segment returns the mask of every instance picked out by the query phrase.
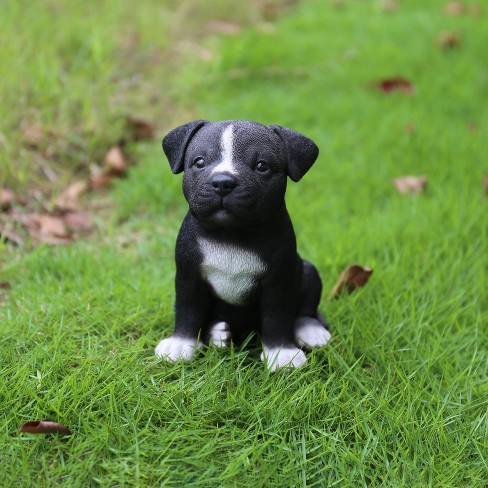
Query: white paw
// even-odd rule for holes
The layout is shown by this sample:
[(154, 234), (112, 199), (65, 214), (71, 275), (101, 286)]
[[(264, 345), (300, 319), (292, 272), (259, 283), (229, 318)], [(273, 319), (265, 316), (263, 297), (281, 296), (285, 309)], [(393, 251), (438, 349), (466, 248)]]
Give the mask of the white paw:
[(227, 322), (222, 321), (217, 323), (210, 327), (208, 334), (209, 334), (209, 343), (219, 348), (225, 348), (229, 347), (232, 336), (230, 326)]
[(302, 366), (306, 361), (306, 357), (303, 351), (295, 347), (283, 347), (269, 348), (264, 345), (261, 359), (265, 363), (268, 369), (273, 372), (280, 368), (296, 368)]
[(155, 349), (155, 354), (169, 362), (174, 362), (182, 359), (187, 361), (192, 359), (196, 352), (198, 347), (201, 347), (202, 343), (194, 339), (185, 338), (183, 337), (172, 336), (161, 341)]
[(307, 349), (322, 347), (331, 339), (331, 334), (318, 320), (310, 317), (299, 317), (295, 323), (295, 341), (298, 346)]

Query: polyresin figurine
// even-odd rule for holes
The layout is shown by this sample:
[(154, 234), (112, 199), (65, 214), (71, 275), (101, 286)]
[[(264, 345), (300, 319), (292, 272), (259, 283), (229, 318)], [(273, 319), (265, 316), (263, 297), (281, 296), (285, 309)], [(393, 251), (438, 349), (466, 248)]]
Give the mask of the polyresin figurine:
[(318, 156), (318, 149), (314, 142), (300, 133), (278, 125), (265, 126), (258, 123), (238, 120), (217, 122), (197, 120), (175, 128), (163, 139), (163, 148), (174, 174), (184, 171), (183, 192), (190, 207), (178, 235), (176, 246), (176, 294), (174, 335), (158, 343), (155, 354), (171, 362), (181, 359), (190, 360), (204, 341), (217, 347), (227, 347), (231, 341), (241, 341), (254, 331), (259, 332), (263, 345), (261, 358), (271, 370), (283, 367), (298, 367), (305, 363), (306, 357), (302, 350), (324, 346), (331, 337), (324, 320), (318, 312), (322, 284), (316, 268), (297, 254), (295, 234), (284, 200), (288, 176), (296, 183), (308, 171)]

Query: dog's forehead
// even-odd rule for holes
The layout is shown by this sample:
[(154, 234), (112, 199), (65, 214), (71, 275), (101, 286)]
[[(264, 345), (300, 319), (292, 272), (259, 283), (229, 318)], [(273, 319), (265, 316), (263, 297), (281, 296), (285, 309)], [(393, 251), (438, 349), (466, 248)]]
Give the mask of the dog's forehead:
[(282, 141), (272, 128), (255, 122), (239, 120), (229, 120), (220, 122), (206, 124), (195, 136), (191, 145), (204, 146), (212, 146), (217, 144), (221, 147), (225, 136), (226, 140), (232, 139), (232, 146), (234, 151), (244, 150), (250, 146), (273, 150), (278, 148)]

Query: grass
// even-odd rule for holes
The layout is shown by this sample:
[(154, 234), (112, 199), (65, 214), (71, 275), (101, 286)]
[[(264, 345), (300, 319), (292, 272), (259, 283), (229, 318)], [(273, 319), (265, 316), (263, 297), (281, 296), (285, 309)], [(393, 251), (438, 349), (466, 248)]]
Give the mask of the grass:
[[(443, 15), (443, 2), (409, 2), (391, 14), (382, 11), (377, 3), (349, 1), (341, 9), (317, 0), (305, 0), (275, 24), (275, 33), (252, 28), (216, 45), (212, 62), (190, 61), (177, 75), (175, 123), (187, 121), (187, 116), (213, 119), (244, 118), (289, 126), (314, 138), (322, 152), (318, 162), (298, 185), (288, 185), (288, 206), (294, 222), (301, 254), (317, 264), (328, 292), (342, 268), (354, 261), (374, 268), (373, 278), (364, 289), (320, 306), (333, 328), (334, 341), (326, 348), (312, 352), (305, 368), (286, 373), (268, 374), (259, 360), (259, 349), (246, 347), (223, 352), (210, 350), (190, 364), (165, 365), (153, 358), (153, 347), (173, 329), (174, 240), (186, 208), (181, 191), (181, 178), (172, 175), (157, 141), (131, 145), (131, 154), (138, 163), (127, 180), (116, 182), (110, 216), (98, 215), (99, 234), (65, 247), (38, 247), (24, 254), (1, 244), (2, 279), (13, 285), (0, 311), (2, 381), (0, 385), (0, 457), (2, 486), (408, 486), (485, 487), (488, 480), (487, 296), (488, 216), (481, 181), (488, 169), (483, 158), (488, 119), (485, 108), (487, 71), (482, 62), (487, 32), (485, 17)], [(75, 434), (69, 438), (20, 436), (17, 428), (26, 421), (50, 417), (70, 427)], [(389, 180), (403, 174), (428, 174), (428, 192), (415, 197), (397, 195)], [(384, 95), (370, 88), (371, 81), (401, 75), (413, 81), (416, 93)], [(457, 49), (443, 51), (435, 43), (442, 30), (459, 31), (463, 40)], [(149, 2), (143, 25), (153, 29), (154, 5)], [(103, 105), (92, 110), (103, 123)], [(79, 85), (102, 90), (82, 78)]]
[[(179, 66), (193, 59), (211, 55), (211, 49), (217, 45), (215, 40), (203, 52), (202, 38), (207, 39), (212, 31), (211, 21), (221, 17), (242, 23), (259, 20), (261, 0), (252, 7), (246, 5), (232, 6), (223, 0), (216, 0), (210, 10), (204, 3), (148, 0), (135, 12), (131, 3), (102, 0), (95, 6), (90, 2), (75, 0), (68, 3), (55, 0), (45, 3), (8, 0), (2, 4), (0, 20), (1, 72), (6, 74), (0, 84), (0, 184), (25, 189), (35, 184), (41, 186), (48, 175), (51, 189), (58, 181), (61, 186), (74, 174), (84, 173), (91, 164), (100, 162), (109, 147), (125, 137), (127, 117), (143, 117), (166, 130), (172, 127), (176, 111), (175, 106), (179, 96), (176, 89), (183, 81)], [(270, 4), (277, 5), (283, 0), (272, 0)]]

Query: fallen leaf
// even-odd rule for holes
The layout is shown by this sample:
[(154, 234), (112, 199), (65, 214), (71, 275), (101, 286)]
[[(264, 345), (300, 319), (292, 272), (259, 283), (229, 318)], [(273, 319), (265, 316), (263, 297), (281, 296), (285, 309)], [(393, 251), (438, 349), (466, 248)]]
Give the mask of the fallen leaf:
[(402, 194), (418, 194), (424, 192), (426, 188), (427, 184), (427, 178), (426, 174), (421, 176), (404, 176), (394, 179), (393, 183), (398, 192)]
[(27, 422), (19, 428), (20, 432), (35, 434), (48, 434), (55, 433), (65, 435), (72, 435), (71, 431), (65, 426), (57, 422), (47, 419), (43, 419), (45, 420)]
[(69, 229), (76, 231), (87, 231), (91, 229), (93, 225), (93, 222), (91, 217), (88, 213), (79, 211), (77, 212), (69, 212), (62, 216), (64, 222)]
[(43, 214), (37, 214), (31, 213), (29, 214), (19, 214), (17, 218), (24, 226), (32, 238), (37, 241), (49, 244), (67, 244), (73, 240), (72, 234), (68, 231), (66, 226), (62, 217)]
[(37, 124), (30, 123), (24, 120), (21, 124), (22, 138), (24, 143), (28, 146), (33, 148), (37, 147), (41, 141), (43, 137), (43, 132), (40, 126)]
[(79, 206), (79, 199), (88, 189), (88, 182), (83, 180), (79, 180), (69, 185), (61, 194), (56, 201), (55, 205), (58, 209), (63, 210), (76, 210)]
[(176, 49), (180, 54), (185, 56), (191, 53), (192, 56), (195, 56), (206, 62), (213, 60), (213, 54), (212, 50), (202, 45), (195, 42), (188, 40), (184, 40), (186, 41), (181, 41), (176, 44)]
[(398, 2), (395, 0), (385, 0), (380, 4), (380, 8), (383, 12), (387, 12), (389, 13), (398, 10), (399, 6)]
[(108, 170), (92, 177), (89, 182), (89, 189), (94, 190), (105, 188), (115, 179), (120, 178), (124, 175), (114, 170)]
[(337, 9), (343, 9), (346, 5), (346, 4), (345, 0), (331, 0), (331, 5)]
[(5, 188), (0, 188), (0, 210), (6, 210), (10, 208), (13, 202), (14, 203), (17, 199), (15, 193), (9, 189)]
[(276, 2), (268, 1), (262, 2), (256, 2), (263, 18), (268, 21), (272, 21), (276, 19), (280, 14), (280, 6)]
[(484, 183), (483, 181), (484, 186), (485, 194), (488, 195), (488, 175), (485, 175), (484, 178)]
[(107, 153), (104, 158), (104, 168), (101, 172), (99, 167), (95, 167), (95, 173), (89, 181), (88, 186), (89, 189), (99, 189), (107, 187), (111, 183), (113, 179), (124, 177), (127, 171), (129, 165), (121, 146), (113, 146)]
[(237, 24), (231, 22), (220, 20), (213, 20), (208, 22), (207, 26), (210, 31), (226, 35), (233, 36), (238, 35), (241, 31), (241, 27)]
[(373, 84), (374, 87), (385, 93), (397, 92), (401, 92), (409, 94), (413, 94), (413, 84), (405, 78), (400, 77), (396, 77), (378, 81)]
[(457, 16), (461, 15), (465, 12), (466, 8), (466, 6), (460, 2), (454, 1), (452, 1), (447, 3), (444, 7), (444, 11), (446, 15)]
[(155, 134), (155, 128), (153, 124), (147, 121), (140, 118), (130, 116), (132, 117), (128, 117), (127, 122), (129, 129), (131, 133), (131, 140), (136, 141), (144, 140), (149, 139), (153, 139)]
[(328, 301), (336, 297), (345, 289), (351, 294), (357, 287), (362, 287), (366, 284), (374, 270), (355, 264), (349, 266), (342, 272), (331, 293), (328, 298)]
[(452, 16), (459, 16), (467, 13), (475, 17), (479, 17), (482, 12), (480, 5), (476, 4), (466, 5), (460, 2), (452, 1), (445, 4), (444, 9), (444, 14)]
[(407, 134), (412, 134), (416, 132), (417, 131), (417, 127), (415, 123), (411, 122), (410, 122), (405, 125), (404, 129)]
[(12, 289), (12, 286), (7, 282), (0, 282), (0, 307), (4, 307), (8, 304), (9, 296), (6, 292)]
[(28, 214), (31, 221), (35, 223), (43, 234), (49, 234), (58, 237), (65, 237), (67, 234), (65, 226), (63, 222), (62, 218), (45, 214)]
[(275, 25), (269, 22), (261, 22), (257, 24), (256, 23), (255, 29), (260, 32), (264, 34), (269, 34), (267, 35), (275, 34), (277, 29)]
[(482, 11), (481, 7), (480, 6), (476, 4), (473, 4), (469, 6), (468, 9), (469, 14), (475, 17), (479, 17), (481, 15)]
[(461, 38), (459, 34), (445, 31), (440, 34), (437, 41), (440, 48), (445, 49), (451, 49), (459, 47), (461, 43)]
[(128, 168), (128, 163), (125, 156), (121, 146), (113, 146), (107, 153), (104, 158), (104, 166), (109, 169), (121, 174), (125, 173)]

